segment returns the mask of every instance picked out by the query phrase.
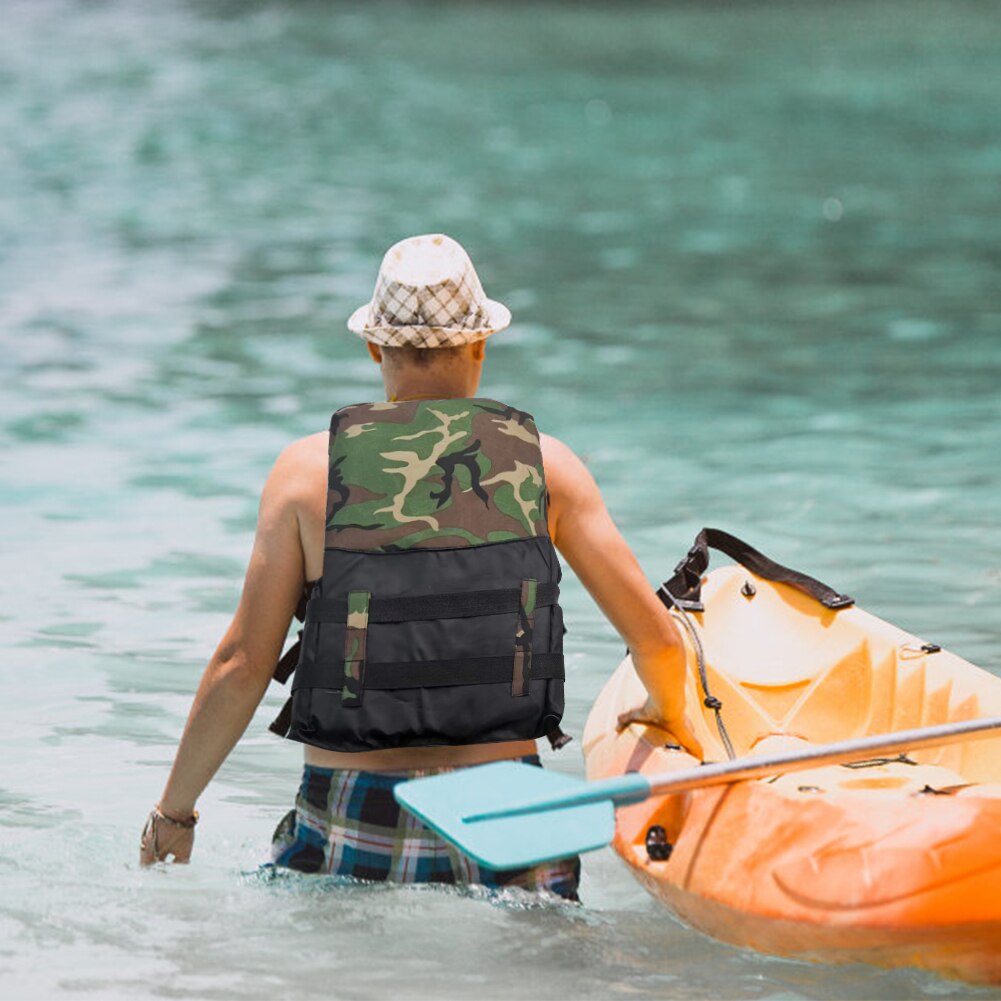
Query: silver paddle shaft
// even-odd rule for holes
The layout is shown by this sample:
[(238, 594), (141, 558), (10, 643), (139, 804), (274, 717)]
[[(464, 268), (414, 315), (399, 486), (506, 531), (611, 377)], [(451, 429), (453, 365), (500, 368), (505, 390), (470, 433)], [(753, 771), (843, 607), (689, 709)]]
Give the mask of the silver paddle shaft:
[(820, 745), (808, 750), (752, 756), (731, 761), (709, 764), (679, 772), (646, 776), (651, 794), (679, 793), (693, 789), (724, 784), (771, 775), (831, 765), (846, 764), (876, 756), (1001, 735), (1001, 715), (960, 722), (893, 732)]
[(893, 732), (820, 745), (807, 750), (754, 756), (677, 771), (646, 775), (631, 773), (590, 783), (582, 783), (576, 789), (462, 817), (466, 824), (569, 808), (607, 800), (619, 806), (641, 801), (653, 795), (671, 794), (818, 767), (856, 762), (870, 757), (1001, 735), (1001, 715), (960, 722)]

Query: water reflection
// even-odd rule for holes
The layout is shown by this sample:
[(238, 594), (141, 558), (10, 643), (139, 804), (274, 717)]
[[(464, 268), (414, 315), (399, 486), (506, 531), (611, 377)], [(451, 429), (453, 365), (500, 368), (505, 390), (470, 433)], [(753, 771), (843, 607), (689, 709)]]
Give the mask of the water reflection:
[[(161, 781), (199, 673), (237, 598), (264, 474), (288, 439), (322, 428), (334, 407), (379, 394), (378, 373), (343, 320), (368, 295), (381, 252), (402, 235), (441, 228), (469, 245), (488, 290), (514, 309), (516, 325), (490, 343), (486, 392), (521, 405), (586, 458), (651, 579), (666, 575), (702, 524), (718, 524), (854, 593), (871, 609), (998, 671), (1000, 439), (996, 100), (1001, 28), (983, 7), (918, 3), (864, 8), (665, 6), (464, 5), (398, 6), (197, 3), (168, 6), (8, 3), (0, 43), (4, 253), (0, 261), (0, 535), (5, 586), (0, 632), (9, 654), (0, 699), (8, 709), (0, 739), (0, 938), (14, 944), (0, 959), (8, 994), (272, 996), (276, 993), (463, 997), (914, 997), (978, 993), (916, 973), (804, 966), (730, 950), (670, 921), (606, 852), (587, 861), (584, 917), (494, 907), (448, 894), (277, 892), (239, 875), (255, 869), (298, 780), (298, 753), (265, 733), (282, 695), (275, 691), (204, 801), (195, 867), (145, 875), (131, 869), (139, 821)], [(569, 728), (579, 734), (590, 701), (623, 650), (586, 595), (568, 578)], [(579, 773), (578, 751), (548, 763)]]

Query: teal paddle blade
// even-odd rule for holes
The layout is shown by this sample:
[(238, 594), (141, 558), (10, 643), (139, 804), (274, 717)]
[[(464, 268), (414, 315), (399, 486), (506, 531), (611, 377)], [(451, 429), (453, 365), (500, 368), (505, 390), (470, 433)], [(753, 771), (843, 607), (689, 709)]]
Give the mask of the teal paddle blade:
[[(588, 786), (577, 779), (529, 765), (512, 762), (498, 762), (400, 783), (393, 789), (397, 801), (443, 837), (478, 862), (495, 869), (521, 868), (599, 848), (609, 843), (614, 835), (614, 804), (608, 799), (582, 804), (558, 806), (543, 811), (504, 816), (495, 815), (507, 804), (520, 805), (529, 801), (573, 796)], [(469, 820), (465, 819), (490, 813), (485, 819)]]

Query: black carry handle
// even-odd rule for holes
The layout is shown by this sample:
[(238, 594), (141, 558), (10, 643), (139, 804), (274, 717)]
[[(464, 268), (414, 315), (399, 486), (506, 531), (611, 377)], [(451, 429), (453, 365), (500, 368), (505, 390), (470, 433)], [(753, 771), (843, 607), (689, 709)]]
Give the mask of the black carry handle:
[(714, 549), (725, 554), (755, 574), (767, 580), (788, 584), (808, 594), (829, 609), (840, 609), (854, 604), (854, 599), (805, 574), (785, 567), (773, 561), (741, 540), (719, 529), (703, 528), (685, 558), (679, 562), (672, 577), (662, 584), (658, 594), (669, 608), (676, 604), (689, 611), (704, 611), (701, 599), (701, 579), (709, 565), (709, 548)]

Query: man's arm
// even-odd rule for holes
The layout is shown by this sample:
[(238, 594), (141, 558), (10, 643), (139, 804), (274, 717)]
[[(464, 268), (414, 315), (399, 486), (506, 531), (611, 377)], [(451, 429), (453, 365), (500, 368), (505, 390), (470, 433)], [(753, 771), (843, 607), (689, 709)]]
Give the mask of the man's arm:
[[(190, 818), (196, 801), (248, 725), (269, 684), (306, 577), (299, 524), (297, 490), (301, 482), (299, 445), (292, 445), (278, 459), (263, 489), (255, 540), (239, 605), (229, 628), (209, 662), (198, 689), (159, 806), (166, 818)], [(186, 861), (190, 850), (190, 834), (169, 824), (162, 826), (159, 850), (143, 845), (142, 862), (152, 862), (172, 852), (178, 861)]]
[(543, 455), (547, 482), (551, 495), (550, 530), (555, 545), (628, 646), (638, 674), (650, 694), (654, 708), (668, 730), (691, 751), (701, 750), (684, 715), (684, 692), (686, 673), (686, 658), (683, 642), (666, 607), (656, 596), (635, 557), (610, 516), (593, 477), (573, 451), (559, 440), (542, 434)]

